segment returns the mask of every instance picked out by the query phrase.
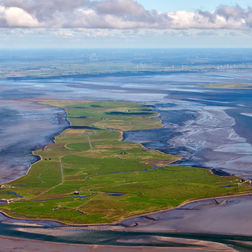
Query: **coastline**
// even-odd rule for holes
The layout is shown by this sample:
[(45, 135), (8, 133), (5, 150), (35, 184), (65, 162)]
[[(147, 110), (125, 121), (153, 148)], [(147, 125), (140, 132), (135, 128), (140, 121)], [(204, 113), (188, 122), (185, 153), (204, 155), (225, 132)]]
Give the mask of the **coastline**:
[[(5, 217), (12, 221), (11, 224), (21, 223), (19, 222), (25, 221), (23, 222), (29, 221), (34, 223), (39, 222), (46, 222), (55, 223), (61, 226), (68, 227), (78, 227), (87, 228), (87, 229), (91, 228), (94, 230), (100, 230), (101, 227), (109, 227), (122, 226), (121, 223), (130, 220), (155, 214), (160, 214), (180, 209), (184, 207), (189, 204), (196, 203), (201, 203), (210, 200), (226, 199), (230, 199), (235, 197), (239, 197), (252, 196), (252, 193), (243, 193), (239, 194), (235, 194), (223, 196), (212, 197), (204, 198), (200, 199), (188, 200), (184, 202), (178, 206), (159, 210), (157, 211), (147, 212), (140, 214), (128, 217), (116, 222), (101, 224), (67, 224), (63, 222), (47, 219), (24, 218), (19, 218), (13, 217), (1, 210), (0, 213), (1, 214)], [(16, 220), (16, 222), (12, 222), (15, 220)]]
[[(71, 124), (67, 117), (67, 113), (64, 108), (61, 108), (64, 111), (65, 115), (65, 121), (67, 122), (68, 126), (67, 126), (62, 129), (61, 129), (54, 134), (49, 137), (48, 138), (48, 143), (44, 145), (44, 146), (39, 149), (35, 149), (31, 150), (33, 156), (38, 158), (38, 160), (33, 163), (29, 166), (25, 172), (25, 174), (21, 176), (7, 181), (8, 182), (2, 183), (2, 184), (6, 184), (11, 183), (23, 177), (27, 176), (31, 169), (33, 165), (34, 165), (42, 160), (42, 159), (41, 155), (35, 154), (34, 153), (35, 151), (44, 150), (50, 143), (50, 141), (53, 145), (55, 142), (56, 137), (58, 136), (66, 130), (70, 128), (71, 126)], [(51, 106), (41, 103), (39, 102), (41, 101), (31, 101), (33, 102), (42, 105), (50, 107), (54, 107), (59, 108), (61, 107)], [(0, 184), (1, 185), (1, 182)]]
[[(50, 240), (45, 241), (35, 236), (30, 235), (26, 236), (33, 240), (24, 240), (22, 234), (18, 235), (6, 232), (11, 235), (2, 239), (8, 240), (16, 239), (20, 243), (44, 244), (43, 245), (47, 244), (51, 247), (57, 244), (59, 246), (71, 246), (71, 250), (77, 248), (81, 247), (82, 251), (116, 251), (159, 251), (218, 251), (216, 246), (213, 250), (204, 248), (200, 249), (196, 249), (177, 247), (173, 246), (171, 250), (170, 246), (168, 245), (161, 249), (162, 246), (155, 248), (155, 238), (151, 247), (135, 247), (131, 240), (124, 241), (120, 247), (103, 245), (80, 245), (85, 243), (85, 240), (77, 242), (75, 244), (67, 243), (67, 239), (64, 240), (64, 232), (69, 228), (69, 230), (76, 228), (76, 232), (82, 232), (83, 230), (102, 233), (107, 231), (116, 232), (134, 232), (138, 235), (144, 231), (147, 222), (148, 227), (146, 232), (153, 232), (149, 231), (154, 223), (153, 237), (158, 234), (156, 227), (160, 222), (158, 218), (150, 216), (151, 215), (161, 216), (162, 214), (177, 210), (184, 210), (182, 208), (189, 204), (195, 203), (199, 204), (208, 200), (225, 199), (227, 201), (233, 197), (237, 197), (252, 196), (252, 193), (235, 193), (229, 194), (228, 195), (204, 198), (197, 198), (188, 200), (175, 207), (171, 207), (149, 212), (145, 212), (140, 214), (127, 217), (113, 223), (101, 224), (65, 224), (63, 222), (45, 219), (23, 218), (17, 218), (9, 216), (9, 214), (2, 211), (0, 212), (5, 217), (0, 222), (3, 227), (7, 225), (7, 229), (12, 229), (30, 234), (29, 229), (35, 226), (40, 227), (41, 231), (33, 231), (35, 235), (46, 234), (43, 232), (48, 232), (48, 237), (50, 237), (50, 231), (45, 231), (49, 228), (51, 228), (58, 232), (59, 238), (63, 238), (57, 240), (63, 243), (48, 243)], [(195, 237), (195, 239), (192, 238), (188, 245), (192, 242), (192, 245), (196, 241), (202, 245), (207, 244), (207, 240)], [(55, 142), (56, 137), (69, 128), (71, 128), (71, 124), (66, 116), (66, 119), (70, 125), (53, 137), (53, 144)], [(220, 242), (221, 246), (225, 246), (229, 248), (224, 248), (220, 251), (232, 251), (228, 245)], [(167, 166), (177, 162), (182, 157), (177, 157), (177, 159), (169, 162), (167, 162)], [(169, 242), (173, 242), (177, 239), (186, 239), (175, 237), (175, 238), (171, 236)], [(120, 131), (120, 141), (123, 141), (123, 131)], [(99, 244), (99, 241), (91, 240), (91, 244)], [(131, 220), (131, 224), (129, 225), (123, 223)], [(103, 244), (108, 244), (117, 245), (117, 243), (105, 243)], [(142, 148), (147, 149), (144, 145), (140, 144)], [(123, 235), (117, 240), (123, 240)], [(28, 174), (33, 164), (29, 168), (27, 172)], [(148, 238), (144, 238), (145, 244), (146, 242)], [(38, 162), (43, 158), (39, 155), (40, 159)], [(169, 228), (165, 232), (169, 233)], [(179, 235), (180, 230), (176, 231)], [(161, 150), (157, 152), (163, 153)], [(138, 218), (141, 220), (133, 220)], [(161, 234), (159, 239), (162, 239)], [(47, 144), (44, 148), (48, 146)]]
[[(157, 214), (178, 209), (186, 205), (191, 203), (214, 199), (223, 198), (228, 198), (237, 196), (241, 196), (252, 195), (252, 193), (242, 193), (240, 194), (232, 194), (226, 195), (207, 198), (203, 198), (187, 200), (179, 205), (174, 207), (166, 208), (154, 211), (141, 213), (142, 214), (134, 215), (129, 217), (123, 218), (118, 221), (110, 223), (96, 224), (68, 224), (58, 221), (51, 219), (38, 219), (23, 217), (25, 218), (16, 218), (11, 216), (3, 211), (0, 211), (4, 216), (8, 218), (13, 220), (24, 221), (32, 221), (37, 222), (45, 221), (57, 223), (63, 226), (86, 227), (107, 227), (111, 226), (118, 225), (122, 222), (132, 219), (153, 214)], [(43, 103), (48, 100), (33, 100), (31, 101), (46, 106), (60, 108), (64, 111), (65, 115), (64, 119), (65, 119), (68, 124), (69, 125), (58, 132), (58, 133), (49, 139), (55, 144), (56, 137), (66, 130), (71, 128), (71, 123), (68, 119), (66, 109), (55, 105), (50, 104), (50, 105)], [(35, 164), (42, 160), (42, 158), (40, 155), (34, 154), (34, 151), (41, 150), (47, 148), (48, 144), (43, 147), (44, 148), (33, 150), (32, 153), (33, 155), (39, 157), (39, 160), (32, 164), (30, 166), (25, 175), (10, 181), (8, 183), (14, 182), (14, 181), (27, 175), (34, 164)], [(178, 156), (176, 159), (171, 161), (167, 161), (167, 167), (177, 162), (183, 158)], [(124, 140), (124, 131), (119, 130), (120, 136), (120, 141), (123, 142)], [(80, 103), (86, 103), (93, 102), (90, 100), (86, 100), (84, 101), (76, 101), (76, 104)], [(143, 149), (149, 149), (142, 144), (138, 143)], [(160, 123), (163, 126), (159, 128), (164, 128), (164, 126), (161, 119), (159, 119)], [(164, 152), (158, 150), (154, 150), (162, 154)], [(212, 173), (214, 174), (213, 171), (211, 169), (207, 169)], [(215, 174), (216, 176), (220, 175)]]

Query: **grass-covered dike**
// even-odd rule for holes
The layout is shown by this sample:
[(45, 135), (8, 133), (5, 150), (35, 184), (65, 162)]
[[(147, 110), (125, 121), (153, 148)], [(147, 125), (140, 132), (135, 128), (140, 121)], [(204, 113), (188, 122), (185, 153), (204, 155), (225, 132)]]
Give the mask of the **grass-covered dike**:
[(5, 185), (0, 191), (0, 199), (12, 199), (12, 203), (0, 205), (0, 210), (13, 217), (57, 220), (68, 224), (97, 224), (117, 222), (127, 217), (154, 211), (175, 207), (189, 200), (251, 192), (251, 186), (247, 183), (241, 183), (239, 178), (233, 176), (227, 177), (220, 177), (212, 174), (210, 170), (204, 169), (171, 165), (178, 157), (147, 149), (139, 144), (122, 142), (122, 131), (150, 129), (163, 127), (160, 121), (156, 118), (157, 114), (153, 112), (151, 107), (135, 103), (99, 101), (44, 101), (40, 103), (64, 108), (72, 126), (55, 138), (55, 143), (47, 146), (44, 150), (38, 150), (33, 153), (40, 156), (41, 160), (32, 166), (27, 175)]

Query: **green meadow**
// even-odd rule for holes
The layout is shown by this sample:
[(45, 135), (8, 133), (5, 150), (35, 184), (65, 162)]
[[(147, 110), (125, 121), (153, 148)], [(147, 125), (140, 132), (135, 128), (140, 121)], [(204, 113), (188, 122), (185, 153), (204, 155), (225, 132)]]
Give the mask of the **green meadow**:
[[(148, 149), (139, 144), (126, 142), (122, 142), (122, 131), (141, 130), (163, 127), (161, 123), (157, 118), (158, 114), (154, 113), (151, 107), (135, 103), (99, 101), (44, 101), (40, 103), (64, 108), (71, 126), (55, 138), (55, 143), (47, 146), (42, 150), (37, 150), (33, 153), (40, 156), (41, 160), (32, 166), (27, 175), (5, 185), (0, 191), (0, 199), (13, 199), (11, 203), (4, 205), (0, 205), (0, 210), (13, 217), (45, 219), (55, 220), (71, 224), (99, 224), (116, 222), (135, 215), (175, 207), (188, 200), (250, 192), (251, 188), (247, 182), (241, 183), (239, 178), (234, 176), (226, 177), (220, 177), (212, 174), (210, 170), (190, 167), (175, 166), (171, 164), (180, 158), (179, 157)], [(22, 197), (15, 196), (12, 192)]]

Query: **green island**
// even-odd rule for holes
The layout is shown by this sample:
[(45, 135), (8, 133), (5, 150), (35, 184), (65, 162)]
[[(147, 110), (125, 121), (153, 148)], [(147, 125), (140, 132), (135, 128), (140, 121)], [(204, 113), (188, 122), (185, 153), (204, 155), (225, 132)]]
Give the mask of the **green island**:
[(139, 144), (122, 141), (122, 135), (124, 131), (139, 130), (161, 128), (162, 124), (157, 113), (153, 112), (151, 107), (135, 103), (100, 101), (48, 101), (40, 101), (40, 103), (63, 108), (66, 112), (71, 126), (55, 138), (55, 143), (47, 146), (42, 150), (37, 150), (33, 153), (40, 156), (41, 160), (31, 166), (26, 175), (16, 180), (1, 186), (0, 193), (0, 199), (9, 199), (9, 204), (0, 204), (0, 210), (10, 216), (21, 218), (43, 219), (59, 221), (69, 224), (100, 224), (117, 222), (131, 216), (175, 207), (189, 200), (251, 192), (251, 187), (249, 183), (234, 176), (222, 177), (215, 175), (208, 169), (178, 166), (172, 165), (179, 157), (148, 149)]

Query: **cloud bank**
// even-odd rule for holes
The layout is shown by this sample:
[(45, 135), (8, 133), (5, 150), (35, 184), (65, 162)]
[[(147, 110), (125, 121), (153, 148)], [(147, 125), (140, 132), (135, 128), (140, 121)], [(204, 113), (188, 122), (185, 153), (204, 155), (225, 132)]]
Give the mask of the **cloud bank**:
[(147, 10), (140, 4), (137, 1), (131, 0), (42, 0), (0, 0), (0, 28), (78, 28), (101, 29), (227, 29), (244, 30), (252, 28), (252, 8), (243, 9), (239, 6), (227, 6), (223, 5), (212, 11), (204, 11), (200, 10), (193, 12), (184, 11), (184, 10), (173, 12), (162, 12), (155, 10)]

